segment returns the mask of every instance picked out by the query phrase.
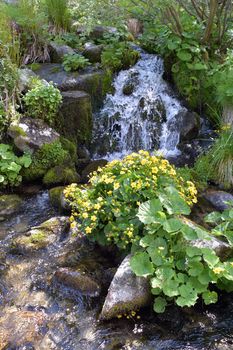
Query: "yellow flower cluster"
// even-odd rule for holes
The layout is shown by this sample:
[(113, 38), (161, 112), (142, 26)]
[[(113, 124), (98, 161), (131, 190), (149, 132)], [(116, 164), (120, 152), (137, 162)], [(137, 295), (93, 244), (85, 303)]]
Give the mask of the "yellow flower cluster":
[[(90, 186), (79, 187), (77, 184), (72, 184), (65, 189), (64, 193), (66, 198), (70, 203), (73, 209), (72, 225), (74, 226), (78, 216), (80, 222), (77, 226), (88, 234), (96, 235), (101, 232), (105, 235), (107, 240), (115, 242), (117, 244), (121, 242), (122, 247), (125, 247), (136, 239), (137, 234), (134, 225), (126, 224), (122, 225), (121, 221), (125, 218), (131, 219), (136, 217), (138, 206), (143, 202), (155, 196), (157, 191), (170, 184), (175, 186), (181, 195), (186, 201), (190, 205), (197, 202), (197, 191), (194, 184), (189, 181), (185, 181), (180, 177), (178, 177), (175, 168), (166, 160), (159, 156), (150, 155), (148, 151), (140, 151), (137, 153), (133, 153), (127, 156), (122, 160), (115, 160), (107, 164), (104, 168), (100, 168), (91, 175), (90, 180)], [(105, 230), (105, 225), (111, 226), (110, 233)]]

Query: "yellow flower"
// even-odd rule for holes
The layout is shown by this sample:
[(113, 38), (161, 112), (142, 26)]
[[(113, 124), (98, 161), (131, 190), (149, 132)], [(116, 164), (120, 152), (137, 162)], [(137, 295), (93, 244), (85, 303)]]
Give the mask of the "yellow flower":
[(76, 227), (76, 222), (72, 222), (70, 226), (72, 230), (73, 229)]
[(88, 213), (84, 212), (86, 213), (83, 213), (83, 216), (82, 214), (83, 218), (88, 218)]
[(85, 231), (87, 234), (92, 232), (92, 231), (91, 227), (87, 227), (86, 226)]
[(115, 190), (119, 189), (120, 185), (118, 182), (115, 182), (114, 185), (114, 190)]
[(143, 165), (147, 164), (147, 160), (146, 159), (142, 159), (141, 161), (141, 165)]
[(96, 221), (97, 219), (98, 218), (94, 215), (91, 216), (91, 221)]
[(94, 209), (99, 210), (101, 207), (102, 206), (98, 203), (94, 205)]
[(213, 272), (217, 274), (219, 274), (224, 271), (224, 269), (220, 267), (217, 267), (213, 269)]

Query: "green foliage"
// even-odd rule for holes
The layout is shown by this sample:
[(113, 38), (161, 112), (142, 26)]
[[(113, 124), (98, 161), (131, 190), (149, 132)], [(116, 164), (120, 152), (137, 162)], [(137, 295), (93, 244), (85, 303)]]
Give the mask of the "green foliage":
[(81, 49), (83, 46), (84, 42), (84, 38), (80, 38), (76, 33), (68, 32), (66, 32), (52, 37), (52, 41), (53, 41), (60, 45), (67, 45), (74, 49)]
[[(200, 296), (206, 305), (217, 302), (218, 298), (217, 292), (213, 290), (213, 285), (222, 284), (223, 280), (228, 287), (228, 289), (233, 287), (233, 264), (232, 259), (222, 262), (208, 243), (212, 236), (225, 236), (231, 245), (233, 244), (233, 209), (228, 210), (222, 214), (220, 213), (210, 214), (207, 218), (207, 222), (224, 221), (224, 230), (221, 224), (217, 226), (210, 232), (185, 219), (182, 215), (187, 215), (189, 211), (185, 202), (178, 191), (173, 188), (165, 188), (156, 198), (140, 205), (137, 216), (144, 225), (144, 235), (140, 240), (137, 248), (138, 252), (134, 254), (131, 260), (131, 266), (136, 275), (145, 277), (149, 275), (151, 286), (151, 293), (155, 295), (154, 306), (154, 311), (158, 313), (164, 312), (167, 304), (173, 302), (182, 307), (195, 305)], [(207, 242), (202, 246), (196, 244), (200, 239)], [(171, 202), (171, 190), (173, 194), (173, 199)], [(172, 206), (176, 202), (176, 207)], [(169, 206), (166, 205), (170, 202)]]
[(91, 64), (90, 63), (89, 60), (83, 56), (79, 54), (65, 54), (63, 60), (63, 65), (64, 69), (66, 72), (75, 71), (82, 69), (86, 67)]
[(63, 148), (60, 141), (55, 141), (52, 143), (46, 144), (39, 150), (33, 154), (32, 159), (32, 164), (28, 169), (23, 172), (25, 179), (29, 181), (38, 179), (43, 177), (48, 170), (56, 166), (64, 163), (69, 157), (69, 153), (65, 150)]
[(131, 48), (127, 42), (120, 42), (117, 40), (112, 40), (112, 42), (107, 45), (103, 51), (101, 57), (101, 62), (103, 67), (107, 69), (109, 69), (114, 72), (118, 71), (121, 69), (125, 69), (135, 64), (139, 57), (139, 53)]
[(46, 122), (51, 125), (53, 122), (57, 112), (62, 100), (62, 97), (59, 90), (51, 83), (46, 84), (38, 80), (33, 88), (27, 92), (23, 99), (25, 103), (27, 114), (31, 117), (43, 119)]
[(71, 26), (71, 18), (68, 6), (68, 0), (45, 0), (45, 7), (49, 22), (53, 25), (56, 33), (65, 32), (70, 30)]
[[(72, 185), (66, 189), (66, 196), (70, 201), (73, 208), (73, 215), (78, 217), (81, 221), (80, 228), (83, 232), (86, 232), (91, 239), (95, 240), (101, 244), (109, 244), (113, 243), (122, 249), (130, 248), (132, 244), (138, 241), (142, 234), (142, 225), (136, 215), (140, 204), (155, 197), (167, 188), (170, 189), (169, 184), (181, 192), (184, 197), (183, 201), (178, 202), (175, 197), (172, 191), (169, 193), (170, 203), (164, 197), (164, 206), (170, 211), (170, 205), (178, 210), (180, 208), (189, 212), (189, 207), (186, 202), (190, 205), (196, 201), (196, 190), (194, 186), (191, 182), (183, 182), (176, 174), (174, 167), (170, 165), (168, 161), (154, 156), (150, 156), (148, 152), (140, 151), (138, 154), (134, 153), (126, 157), (121, 161), (113, 161), (103, 168), (94, 173), (90, 180), (91, 185), (83, 190), (76, 186)], [(164, 214), (160, 209), (157, 220), (162, 220)], [(153, 209), (157, 208), (156, 199), (153, 203)], [(145, 204), (145, 216), (148, 209)]]
[(10, 145), (4, 144), (0, 144), (0, 187), (7, 186), (16, 186), (20, 184), (22, 180), (22, 176), (20, 174), (22, 168), (27, 168), (30, 166), (31, 162), (31, 157), (28, 155), (18, 156), (14, 154), (13, 149)]
[(14, 29), (14, 41), (19, 42), (20, 52), (20, 62), (26, 64), (31, 63), (37, 61), (42, 62), (47, 61), (49, 57), (47, 45), (48, 29), (46, 23), (46, 19), (44, 14), (41, 10), (39, 1), (29, 0), (20, 0), (15, 4), (8, 4), (4, 9), (4, 15), (8, 17), (11, 22), (13, 21), (16, 25)]

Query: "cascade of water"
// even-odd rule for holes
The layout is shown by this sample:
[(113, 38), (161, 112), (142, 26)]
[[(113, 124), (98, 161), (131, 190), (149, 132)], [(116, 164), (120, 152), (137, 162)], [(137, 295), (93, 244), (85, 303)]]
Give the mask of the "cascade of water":
[(163, 79), (163, 62), (160, 57), (151, 54), (141, 53), (141, 58), (134, 67), (119, 73), (114, 82), (114, 87), (115, 93), (107, 95), (103, 108), (95, 117), (94, 128), (93, 152), (95, 158), (103, 157), (109, 159), (121, 158), (128, 153), (142, 149), (152, 151), (157, 150), (161, 150), (165, 156), (172, 156), (180, 154), (177, 148), (179, 141), (179, 129), (176, 123), (176, 116), (185, 109), (174, 96), (174, 94), (168, 85)]

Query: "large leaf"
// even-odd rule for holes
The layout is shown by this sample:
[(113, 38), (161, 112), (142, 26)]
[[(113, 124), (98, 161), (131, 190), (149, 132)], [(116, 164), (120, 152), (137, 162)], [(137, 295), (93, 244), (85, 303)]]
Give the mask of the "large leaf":
[(166, 220), (163, 225), (164, 230), (170, 233), (177, 231), (179, 231), (181, 228), (183, 224), (182, 223), (179, 219), (172, 218), (167, 220)]
[(133, 271), (137, 276), (141, 276), (145, 277), (150, 275), (153, 274), (154, 270), (153, 265), (150, 260), (149, 257), (149, 255), (145, 252), (139, 252), (141, 253), (137, 253), (131, 258), (130, 263), (130, 265)]
[(165, 214), (163, 215), (162, 216), (157, 214), (158, 212), (162, 213), (162, 206), (159, 199), (153, 199), (143, 203), (139, 206), (139, 210), (137, 215), (141, 222), (145, 224), (158, 223), (160, 223), (160, 221), (159, 217), (161, 216), (161, 220), (162, 221), (166, 218)]
[(179, 51), (178, 51), (177, 55), (178, 57), (181, 61), (190, 62), (192, 58), (192, 55), (190, 54), (191, 53), (185, 50), (181, 50)]
[(218, 299), (218, 294), (214, 291), (210, 292), (212, 291), (207, 291), (203, 293), (202, 292), (202, 296), (204, 300), (204, 302), (207, 306), (208, 305), (212, 303), (216, 303)]
[(188, 205), (176, 189), (172, 186), (169, 186), (165, 188), (164, 192), (159, 194), (159, 198), (163, 206), (168, 212), (170, 215), (175, 214), (180, 214), (189, 215), (190, 213), (190, 209)]

